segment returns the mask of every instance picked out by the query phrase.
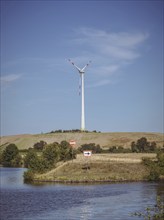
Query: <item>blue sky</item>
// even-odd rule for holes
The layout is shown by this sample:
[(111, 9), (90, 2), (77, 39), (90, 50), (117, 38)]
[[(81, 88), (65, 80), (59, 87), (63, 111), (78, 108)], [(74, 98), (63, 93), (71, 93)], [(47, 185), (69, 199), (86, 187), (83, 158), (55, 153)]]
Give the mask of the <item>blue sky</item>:
[(29, 133), (33, 134), (60, 129), (80, 129), (81, 99), (78, 93), (79, 74), (68, 61), (69, 57), (81, 68), (90, 60), (92, 61), (85, 74), (85, 105), (86, 129), (107, 132), (163, 132), (163, 13), (163, 0), (131, 1), (34, 1), (1, 1), (1, 135), (5, 135)]

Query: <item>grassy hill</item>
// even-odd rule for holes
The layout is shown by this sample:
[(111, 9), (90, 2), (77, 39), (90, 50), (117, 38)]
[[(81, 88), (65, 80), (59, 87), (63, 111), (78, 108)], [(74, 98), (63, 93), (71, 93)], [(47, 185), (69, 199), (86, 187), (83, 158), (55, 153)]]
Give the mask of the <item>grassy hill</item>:
[(162, 133), (130, 132), (121, 132), (101, 133), (90, 132), (86, 133), (59, 133), (37, 134), (33, 135), (29, 134), (26, 134), (10, 136), (4, 136), (0, 138), (0, 142), (1, 150), (5, 148), (9, 143), (13, 143), (17, 145), (19, 149), (27, 149), (31, 147), (36, 143), (42, 140), (48, 143), (58, 142), (59, 143), (64, 140), (68, 141), (69, 143), (69, 140), (75, 140), (76, 142), (76, 147), (78, 147), (82, 145), (82, 144), (93, 143), (98, 144), (103, 148), (108, 148), (112, 146), (122, 146), (125, 148), (130, 148), (131, 143), (132, 141), (136, 141), (142, 137), (146, 137), (148, 141), (152, 142), (153, 141), (157, 142), (157, 146), (162, 147), (164, 144), (164, 136)]
[(152, 158), (156, 158), (156, 154), (142, 154), (132, 153), (130, 154), (94, 154), (89, 158), (84, 157), (82, 153), (76, 156), (78, 157), (72, 161), (63, 162), (59, 162), (57, 166), (53, 169), (43, 174), (39, 174), (35, 175), (34, 180), (44, 182), (106, 182), (129, 181), (139, 181), (146, 180), (150, 172), (148, 168), (141, 163), (143, 157)]

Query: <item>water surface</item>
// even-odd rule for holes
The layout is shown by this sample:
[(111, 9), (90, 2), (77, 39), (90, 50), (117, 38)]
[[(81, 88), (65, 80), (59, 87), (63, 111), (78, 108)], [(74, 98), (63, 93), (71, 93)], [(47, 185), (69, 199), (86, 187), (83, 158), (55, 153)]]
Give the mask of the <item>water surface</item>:
[(76, 185), (52, 184), (38, 184), (36, 185), (24, 184), (22, 175), (25, 169), (19, 168), (0, 168), (1, 174), (1, 220), (75, 220), (116, 220), (140, 220), (143, 218), (131, 217), (130, 214), (136, 211), (143, 211), (145, 207), (155, 204), (156, 195), (159, 194), (164, 196), (164, 183), (147, 183), (141, 182), (135, 183), (101, 184), (80, 184)]

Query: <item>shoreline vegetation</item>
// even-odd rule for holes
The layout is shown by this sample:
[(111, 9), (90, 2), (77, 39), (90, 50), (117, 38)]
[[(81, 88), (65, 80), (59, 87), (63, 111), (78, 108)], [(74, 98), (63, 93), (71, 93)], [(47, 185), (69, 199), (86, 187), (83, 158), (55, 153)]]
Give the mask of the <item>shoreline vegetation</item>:
[[(70, 183), (81, 183), (124, 182), (145, 181), (149, 180), (151, 181), (164, 180), (164, 148), (162, 136), (154, 133), (142, 133), (148, 135), (145, 137), (141, 136), (141, 133), (106, 133), (89, 132), (85, 133), (75, 132), (60, 132), (62, 131), (49, 134), (43, 134), (39, 137), (53, 138), (66, 137), (70, 140), (77, 140), (76, 146), (72, 147), (69, 141), (63, 140), (61, 142), (57, 142), (58, 139), (54, 139), (52, 143), (48, 143), (44, 140), (52, 140), (52, 139), (44, 139), (34, 142), (35, 135), (26, 138), (26, 142), (20, 142), (25, 145), (17, 146), (16, 142), (12, 143), (9, 142), (10, 138), (0, 146), (0, 164), (7, 167), (25, 167), (29, 169), (24, 174), (24, 181), (29, 182), (47, 182)], [(84, 156), (83, 151), (92, 151), (91, 156)], [(17, 137), (11, 140), (17, 140), (19, 144), (22, 137)], [(105, 138), (106, 143), (108, 139), (108, 145), (103, 146), (104, 138)], [(27, 148), (27, 143), (32, 143), (34, 145), (29, 144)], [(89, 142), (94, 139), (96, 142)], [(103, 142), (100, 144), (96, 141)], [(138, 139), (135, 137), (141, 137)]]

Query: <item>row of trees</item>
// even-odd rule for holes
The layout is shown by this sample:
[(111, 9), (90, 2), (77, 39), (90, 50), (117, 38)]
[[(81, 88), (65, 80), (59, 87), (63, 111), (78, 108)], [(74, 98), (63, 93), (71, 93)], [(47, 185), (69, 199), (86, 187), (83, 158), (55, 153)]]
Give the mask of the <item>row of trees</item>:
[(98, 133), (96, 132), (100, 133), (100, 131), (92, 130), (94, 131), (87, 131), (89, 130), (82, 131), (79, 129), (65, 130), (60, 129), (58, 130), (52, 131), (49, 133), (79, 133), (83, 132), (87, 133), (91, 132)]
[[(131, 144), (131, 148), (126, 149), (121, 146), (114, 146), (110, 147), (106, 150), (101, 148), (100, 145), (97, 145), (94, 143), (80, 145), (82, 146), (78, 148), (78, 152), (82, 152), (85, 150), (92, 150), (93, 153), (127, 153), (134, 152), (138, 153), (142, 152), (157, 152), (158, 150), (156, 143), (157, 142), (148, 142), (146, 138), (144, 137), (143, 137), (134, 142), (134, 140)], [(46, 142), (41, 140), (41, 141), (34, 144), (32, 148), (29, 149), (34, 150), (40, 152), (44, 155), (46, 151), (52, 147), (53, 148), (58, 152), (58, 155), (60, 152), (60, 156), (59, 158), (63, 160), (68, 159), (69, 159), (70, 155), (71, 155), (72, 149), (68, 142), (64, 141), (62, 141), (59, 145), (57, 142), (48, 145)], [(21, 166), (24, 162), (21, 157), (20, 152), (15, 144), (9, 144), (5, 149), (1, 155), (0, 153), (0, 163), (4, 166)], [(24, 150), (24, 154), (28, 152), (28, 150)], [(164, 148), (160, 150), (164, 151)], [(55, 151), (54, 154), (57, 154)], [(53, 155), (53, 150), (52, 153)]]
[(32, 148), (26, 151), (25, 155), (21, 154), (16, 145), (14, 144), (10, 144), (6, 147), (2, 153), (0, 158), (0, 162), (3, 166), (8, 167), (18, 167), (23, 166), (31, 169), (34, 171), (38, 172), (42, 172), (53, 167), (57, 162), (62, 160), (64, 161), (68, 160), (73, 159), (76, 157), (76, 151), (72, 148), (68, 142), (64, 141), (63, 140), (60, 144), (56, 142), (55, 142), (51, 144), (46, 144), (46, 142), (40, 141), (34, 145), (34, 148)]

